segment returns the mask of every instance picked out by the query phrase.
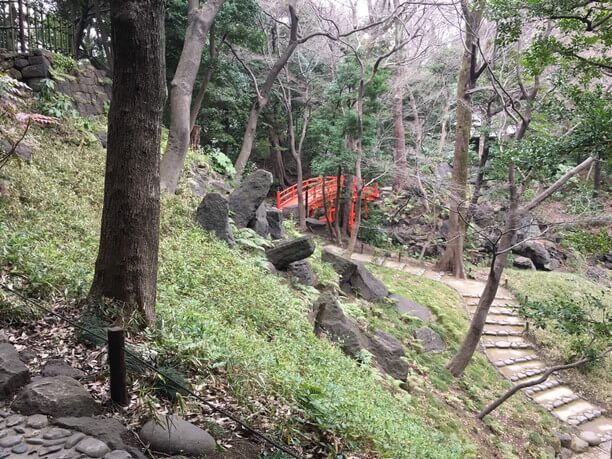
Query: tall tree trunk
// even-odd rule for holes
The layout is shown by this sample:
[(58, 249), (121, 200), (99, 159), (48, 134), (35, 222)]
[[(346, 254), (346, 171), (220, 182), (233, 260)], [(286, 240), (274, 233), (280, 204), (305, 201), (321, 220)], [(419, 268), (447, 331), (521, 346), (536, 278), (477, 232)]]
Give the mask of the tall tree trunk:
[(478, 201), (480, 197), (485, 174), (485, 167), (488, 160), (489, 149), (488, 132), (484, 132), (479, 139), (479, 159), (476, 180), (473, 193), (470, 201), (469, 218), (474, 214)]
[(393, 190), (397, 192), (401, 191), (405, 185), (405, 181), (407, 169), (407, 163), (403, 105), (403, 88), (401, 83), (401, 79), (398, 74), (394, 80), (393, 107), (394, 137), (394, 167)]
[[(358, 94), (356, 102), (357, 128), (357, 135), (354, 140), (355, 154), (356, 152), (355, 169), (356, 195), (355, 204), (355, 220), (350, 236), (347, 250), (349, 257), (353, 253), (356, 243), (360, 227), (362, 212), (361, 213), (362, 198), (362, 194), (364, 187), (362, 176), (363, 139), (363, 104), (365, 93), (365, 87), (366, 83), (362, 76), (359, 83)], [(350, 200), (353, 199), (351, 186)]]
[(235, 163), (236, 176), (239, 181), (250, 156), (253, 144), (255, 139), (258, 120), (260, 114), (267, 104), (275, 81), (281, 71), (284, 67), (299, 44), (297, 36), (298, 28), (298, 19), (293, 6), (289, 5), (288, 7), (291, 20), (291, 25), (289, 43), (282, 54), (278, 58), (268, 73), (264, 82), (261, 88), (257, 89), (257, 97), (251, 108), (247, 122), (240, 153)]
[(210, 64), (206, 69), (202, 78), (202, 80), (192, 104), (190, 112), (190, 132), (194, 128), (199, 113), (209, 84), (213, 76), (215, 62), (218, 52), (215, 36), (215, 28), (214, 23), (210, 25), (209, 38), (209, 48)]
[(436, 266), (438, 270), (450, 272), (459, 278), (466, 278), (463, 256), (464, 245), (467, 190), (468, 158), (470, 134), (472, 125), (472, 116), (471, 97), (469, 91), (475, 85), (474, 70), (476, 59), (476, 42), (481, 20), (482, 1), (479, 1), (471, 12), (467, 4), (467, 0), (462, 1), (465, 26), (464, 51), (458, 78), (457, 91), (456, 131), (452, 178), (449, 205), (450, 212), (449, 221), (449, 238), (444, 252)]
[(519, 222), (517, 211), (518, 207), (518, 194), (516, 188), (514, 164), (510, 164), (509, 168), (510, 204), (503, 236), (498, 246), (494, 247), (494, 253), (485, 287), (467, 333), (458, 352), (447, 365), (450, 372), (456, 377), (462, 374), (471, 359), (481, 337), (490, 307), (496, 295), (504, 268), (508, 257), (509, 249), (513, 242)]
[(188, 22), (183, 47), (174, 77), (171, 83), (170, 106), (170, 127), (167, 147), (160, 166), (161, 187), (164, 192), (171, 193), (175, 192), (183, 167), (183, 162), (189, 146), (191, 126), (190, 121), (190, 113), (193, 89), (199, 68), (207, 34), (218, 12), (225, 0), (208, 0), (205, 4), (199, 7), (190, 7), (188, 15)]
[(124, 319), (132, 309), (141, 314), (144, 324), (154, 323), (155, 311), (159, 235), (160, 192), (159, 183), (159, 155), (162, 111), (166, 97), (164, 47), (164, 2), (160, 0), (111, 0), (110, 7), (114, 65), (112, 99), (108, 120), (108, 141), (100, 243), (90, 298), (104, 297), (119, 301), (126, 309)]
[(289, 182), (286, 175), (285, 166), (283, 158), (281, 144), (279, 136), (274, 126), (270, 123), (268, 130), (268, 135), (270, 143), (271, 155), (273, 159), (273, 171), (275, 176), (276, 176), (280, 186), (284, 188), (288, 186)]

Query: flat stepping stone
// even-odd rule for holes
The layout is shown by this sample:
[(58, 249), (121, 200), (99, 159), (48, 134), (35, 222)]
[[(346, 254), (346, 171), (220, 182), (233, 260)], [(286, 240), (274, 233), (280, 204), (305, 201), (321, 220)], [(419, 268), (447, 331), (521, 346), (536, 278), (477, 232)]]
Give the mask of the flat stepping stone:
[(534, 354), (532, 355), (527, 355), (519, 357), (503, 359), (498, 360), (494, 362), (494, 365), (499, 368), (499, 367), (503, 367), (520, 363), (539, 361), (540, 357)]
[(509, 378), (511, 381), (516, 382), (520, 381), (523, 382), (522, 380), (526, 380), (532, 377), (536, 379), (541, 375), (548, 369), (544, 368), (534, 368), (530, 369), (526, 369), (517, 373), (513, 375)]
[(491, 362), (494, 362), (502, 360), (506, 360), (512, 358), (517, 358), (532, 355), (535, 353), (532, 349), (513, 349), (485, 348), (485, 353), (488, 358)]
[[(561, 420), (571, 425), (578, 425), (602, 415), (603, 411), (585, 400), (579, 399), (575, 401), (553, 410), (552, 413)], [(588, 418), (587, 414), (594, 414)]]
[[(500, 315), (518, 317), (517, 312), (513, 310), (508, 308), (496, 307), (491, 307), (489, 310), (489, 315)], [(468, 305), (467, 308), (469, 313), (473, 315), (476, 311), (478, 306), (474, 305)]]
[(487, 341), (483, 342), (483, 346), (486, 348), (511, 349), (533, 349), (533, 345), (529, 343), (525, 342), (513, 342), (502, 340), (500, 341)]
[(604, 442), (612, 440), (612, 421), (609, 417), (603, 416), (594, 419), (583, 423), (579, 426), (579, 430), (586, 432), (590, 432), (598, 435), (602, 442)]
[(577, 394), (574, 393), (549, 401), (545, 403), (541, 403), (542, 406), (549, 411), (562, 407), (564, 405), (568, 404), (577, 400), (580, 398)]
[(542, 405), (561, 398), (575, 394), (568, 386), (564, 385), (558, 385), (551, 388), (545, 389), (531, 394), (532, 399), (538, 403)]
[(527, 326), (525, 322), (520, 320), (521, 319), (510, 319), (504, 316), (504, 318), (493, 318), (487, 317), (485, 324), (488, 325), (507, 325), (523, 327)]
[(509, 337), (520, 337), (524, 336), (522, 331), (510, 330), (501, 330), (489, 329), (485, 329), (483, 332), (484, 337), (485, 336)]
[(556, 378), (550, 377), (547, 381), (524, 389), (525, 392), (528, 396), (532, 396), (537, 393), (548, 390), (555, 387), (562, 385), (562, 382)]
[(487, 322), (492, 321), (502, 321), (507, 324), (520, 325), (525, 326), (525, 321), (519, 317), (515, 315), (493, 314), (487, 314)]
[[(519, 307), (514, 299), (496, 299), (492, 302), (491, 307), (501, 307), (506, 308), (509, 306)], [(466, 297), (466, 303), (470, 306), (477, 306), (480, 300), (480, 297)]]
[[(539, 372), (541, 370), (546, 370), (546, 365), (542, 361), (538, 360), (534, 360), (532, 361), (516, 363), (509, 365), (504, 366), (500, 368), (500, 371), (505, 377), (514, 381), (512, 378), (522, 373), (526, 377), (533, 376), (537, 374), (541, 374), (545, 371)], [(536, 369), (538, 372), (535, 372)]]

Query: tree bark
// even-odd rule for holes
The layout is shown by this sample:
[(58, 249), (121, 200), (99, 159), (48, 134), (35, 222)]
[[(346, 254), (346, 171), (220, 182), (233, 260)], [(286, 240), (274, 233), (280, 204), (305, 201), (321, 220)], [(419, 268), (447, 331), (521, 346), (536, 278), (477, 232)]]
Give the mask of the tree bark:
[(191, 126), (190, 121), (192, 95), (207, 35), (218, 12), (225, 0), (208, 0), (205, 4), (199, 7), (190, 7), (188, 15), (188, 22), (183, 47), (174, 77), (171, 83), (170, 108), (170, 127), (167, 147), (160, 166), (161, 185), (162, 191), (169, 193), (175, 193), (182, 170), (184, 159), (189, 146)]
[(205, 70), (202, 80), (192, 104), (190, 112), (190, 132), (194, 128), (199, 113), (209, 84), (212, 78), (214, 71), (214, 62), (218, 54), (218, 50), (216, 44), (214, 22), (210, 25), (209, 38), (209, 47), (210, 65)]
[(450, 372), (456, 377), (462, 374), (472, 357), (482, 335), (489, 309), (495, 298), (507, 259), (509, 251), (514, 239), (518, 224), (518, 196), (515, 179), (515, 168), (512, 163), (509, 167), (510, 204), (505, 227), (499, 246), (494, 246), (494, 252), (485, 288), (481, 296), (476, 310), (467, 333), (458, 352), (447, 365)]
[(405, 129), (403, 115), (403, 90), (399, 76), (394, 79), (393, 108), (394, 134), (394, 167), (393, 190), (397, 192), (401, 191), (405, 185), (405, 181), (407, 166), (407, 161), (405, 135)]
[(465, 232), (465, 223), (461, 216), (466, 216), (468, 161), (469, 143), (472, 124), (472, 117), (471, 96), (469, 90), (473, 88), (475, 81), (476, 43), (482, 15), (482, 1), (479, 1), (471, 12), (467, 5), (467, 1), (463, 0), (462, 3), (465, 21), (464, 53), (458, 78), (457, 91), (456, 130), (451, 191), (449, 206), (451, 213), (449, 219), (449, 238), (445, 251), (435, 267), (439, 270), (451, 272), (455, 276), (459, 278), (466, 278), (463, 256)]
[(112, 99), (108, 120), (108, 141), (100, 244), (90, 296), (95, 299), (103, 297), (118, 301), (124, 306), (124, 320), (132, 310), (139, 313), (144, 325), (152, 324), (155, 317), (160, 205), (159, 196), (159, 155), (162, 111), (166, 96), (164, 46), (164, 2), (160, 0), (112, 0), (110, 6), (114, 65)]
[(598, 199), (600, 195), (601, 189), (601, 184), (602, 180), (601, 178), (602, 164), (602, 160), (596, 160), (594, 167), (593, 184), (593, 198)]
[(269, 97), (275, 81), (281, 71), (284, 67), (299, 44), (297, 36), (298, 28), (298, 19), (294, 7), (290, 5), (288, 7), (291, 20), (291, 25), (289, 43), (282, 54), (278, 58), (268, 73), (260, 90), (256, 88), (257, 94), (256, 99), (251, 108), (247, 122), (240, 153), (235, 163), (236, 177), (240, 180), (250, 155), (255, 138), (258, 120), (260, 114), (269, 101)]

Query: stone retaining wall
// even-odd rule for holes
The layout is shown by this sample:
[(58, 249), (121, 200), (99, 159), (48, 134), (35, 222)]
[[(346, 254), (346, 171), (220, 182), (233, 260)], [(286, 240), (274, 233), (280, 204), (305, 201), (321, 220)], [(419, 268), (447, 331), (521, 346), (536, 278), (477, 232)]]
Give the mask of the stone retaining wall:
[[(71, 97), (75, 109), (83, 116), (94, 116), (104, 114), (104, 104), (110, 101), (111, 93), (111, 81), (104, 70), (95, 69), (89, 62), (81, 61), (76, 72), (61, 79), (56, 78), (56, 87), (58, 91)], [(34, 92), (38, 92), (44, 79), (53, 78), (49, 69), (53, 66), (53, 55), (45, 50), (38, 49), (26, 54), (11, 52), (0, 52), (0, 71), (6, 72), (10, 76), (27, 84), (31, 87)]]

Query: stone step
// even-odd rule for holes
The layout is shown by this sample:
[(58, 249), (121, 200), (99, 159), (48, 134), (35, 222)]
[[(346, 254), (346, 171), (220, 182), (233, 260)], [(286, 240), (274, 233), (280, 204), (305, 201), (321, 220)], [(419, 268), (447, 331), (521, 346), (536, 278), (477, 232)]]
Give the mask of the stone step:
[(532, 394), (531, 397), (533, 400), (542, 405), (546, 404), (555, 400), (572, 395), (574, 392), (568, 386), (564, 385), (557, 385), (557, 386), (539, 391)]
[(504, 321), (508, 324), (519, 325), (525, 325), (525, 321), (521, 318), (515, 315), (495, 314), (489, 313), (486, 320), (487, 322), (492, 321)]
[(489, 360), (492, 362), (509, 359), (519, 358), (532, 355), (534, 354), (533, 350), (529, 349), (514, 349), (486, 348), (485, 353)]
[(511, 319), (504, 316), (502, 319), (501, 317), (497, 318), (487, 317), (485, 324), (488, 325), (504, 325), (519, 326), (524, 328), (526, 324), (525, 322), (519, 319)]
[[(514, 316), (518, 316), (516, 312), (512, 309), (511, 308), (499, 307), (491, 307), (489, 310), (489, 315), (493, 314), (497, 315)], [(470, 314), (474, 314), (476, 312), (477, 306), (475, 305), (468, 305), (467, 307), (468, 311)]]
[(544, 367), (535, 367), (531, 368), (528, 368), (511, 376), (509, 379), (513, 382), (525, 382), (531, 378), (538, 379), (547, 369)]
[(539, 361), (539, 356), (532, 354), (533, 355), (528, 355), (512, 358), (502, 359), (494, 361), (494, 365), (499, 368), (499, 367), (503, 367), (520, 363), (528, 362)]
[[(495, 324), (486, 324), (483, 333), (487, 333), (491, 331), (508, 332), (517, 332), (522, 334), (526, 328), (524, 326), (503, 324), (499, 325)], [(502, 334), (499, 336), (503, 336), (503, 332)]]
[(506, 378), (511, 379), (516, 375), (523, 373), (526, 376), (531, 376), (534, 374), (525, 374), (532, 371), (546, 368), (546, 365), (541, 361), (536, 359), (531, 361), (523, 362), (519, 362), (504, 366), (500, 368), (500, 371)]
[(489, 329), (485, 328), (483, 331), (483, 336), (487, 336), (510, 337), (520, 337), (524, 336), (522, 331), (508, 330), (501, 330)]
[(606, 416), (601, 416), (589, 421), (585, 422), (579, 425), (579, 429), (583, 431), (587, 431), (592, 432), (599, 435), (600, 439), (604, 442), (612, 440), (612, 419)]
[(497, 341), (483, 341), (483, 346), (486, 348), (511, 349), (533, 349), (533, 345), (530, 343), (524, 341), (520, 342), (512, 342), (505, 340), (501, 340)]
[(576, 426), (596, 418), (602, 415), (604, 411), (582, 399), (579, 399), (552, 410), (552, 413), (557, 417), (568, 424)]
[[(492, 302), (491, 307), (513, 307), (517, 309), (518, 305), (514, 299), (496, 299)], [(467, 306), (478, 306), (480, 299), (480, 297), (467, 297), (465, 298)]]
[(551, 411), (554, 409), (558, 409), (562, 407), (579, 399), (580, 398), (577, 394), (573, 393), (556, 399), (548, 401), (544, 403), (538, 403), (542, 406), (549, 411)]
[(535, 385), (524, 389), (525, 393), (529, 396), (533, 396), (538, 393), (559, 386), (563, 384), (559, 379), (551, 376), (548, 380), (540, 384)]
[[(516, 301), (514, 297), (510, 295), (498, 293), (495, 298), (496, 301)], [(466, 299), (480, 298), (481, 294), (481, 293), (477, 294), (473, 293), (468, 293), (463, 295)], [(484, 285), (483, 288), (484, 290)]]

